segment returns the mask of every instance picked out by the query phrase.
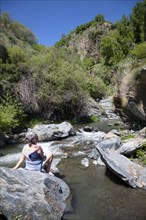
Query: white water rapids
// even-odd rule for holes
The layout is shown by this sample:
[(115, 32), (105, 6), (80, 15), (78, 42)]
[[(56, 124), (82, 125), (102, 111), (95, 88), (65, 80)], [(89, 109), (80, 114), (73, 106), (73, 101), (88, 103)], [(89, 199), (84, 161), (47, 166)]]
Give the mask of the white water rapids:
[[(73, 148), (75, 144), (79, 144), (84, 142), (88, 143), (88, 142), (90, 143), (91, 141), (96, 143), (97, 142), (98, 142), (104, 137), (105, 133), (100, 131), (96, 132), (86, 132), (81, 129), (80, 132), (77, 132), (77, 135), (72, 137), (68, 137), (68, 138), (57, 141), (39, 142), (38, 145), (42, 146), (44, 152), (46, 155), (48, 151), (50, 151), (54, 154), (55, 158), (63, 158), (67, 157), (67, 153), (63, 152), (60, 147), (64, 147)], [(20, 152), (19, 153), (15, 153), (15, 149), (17, 148), (17, 145), (14, 149), (14, 153), (8, 153), (7, 155), (3, 156), (0, 157), (0, 166), (5, 166), (14, 163), (16, 163), (19, 159), (20, 158), (22, 149), (24, 145), (22, 144), (23, 145), (19, 145)], [(76, 152), (76, 155), (78, 155), (82, 152)], [(8, 147), (11, 148), (11, 146)], [(18, 152), (18, 149), (17, 150)]]

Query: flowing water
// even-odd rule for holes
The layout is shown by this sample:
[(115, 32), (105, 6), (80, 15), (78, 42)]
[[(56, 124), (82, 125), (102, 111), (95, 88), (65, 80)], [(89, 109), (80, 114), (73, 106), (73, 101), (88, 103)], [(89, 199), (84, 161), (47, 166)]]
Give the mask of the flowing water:
[[(63, 220), (146, 220), (146, 191), (142, 190), (136, 190), (128, 186), (122, 181), (112, 173), (103, 166), (96, 166), (90, 160), (90, 166), (86, 168), (81, 164), (81, 160), (84, 155), (75, 157), (75, 154), (71, 154), (70, 157), (66, 158), (66, 153), (62, 151), (60, 147), (65, 147), (70, 149), (74, 149), (75, 144), (85, 142), (98, 142), (102, 133), (98, 136), (96, 132), (92, 132), (90, 133), (81, 131), (76, 136), (65, 139), (61, 141), (52, 141), (40, 144), (45, 152), (47, 152), (49, 148), (54, 153), (56, 158), (63, 158), (58, 167), (60, 171), (60, 176), (70, 187), (72, 194), (72, 209), (68, 208), (64, 216), (63, 215)], [(0, 166), (4, 166), (11, 167), (16, 163), (20, 156), (23, 145), (22, 144), (16, 145), (7, 146), (0, 151), (4, 156), (0, 157)], [(111, 130), (111, 127), (107, 126), (107, 122), (103, 123), (98, 123), (98, 127), (102, 130), (107, 131)], [(95, 123), (91, 125), (97, 127)], [(116, 126), (113, 128), (117, 128)]]

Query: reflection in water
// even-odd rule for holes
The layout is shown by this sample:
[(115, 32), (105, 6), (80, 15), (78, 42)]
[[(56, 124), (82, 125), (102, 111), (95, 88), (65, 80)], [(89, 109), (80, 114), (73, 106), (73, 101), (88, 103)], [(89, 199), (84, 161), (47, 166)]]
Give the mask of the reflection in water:
[(143, 190), (137, 190), (130, 187), (108, 170), (104, 167), (99, 166), (91, 165), (87, 168), (83, 168), (80, 164), (80, 158), (64, 159), (61, 163), (59, 168), (61, 173), (65, 175), (64, 179), (70, 187), (73, 194), (72, 204), (73, 208), (73, 212), (69, 211), (64, 215), (63, 220), (125, 220), (144, 220), (146, 216), (146, 192)]

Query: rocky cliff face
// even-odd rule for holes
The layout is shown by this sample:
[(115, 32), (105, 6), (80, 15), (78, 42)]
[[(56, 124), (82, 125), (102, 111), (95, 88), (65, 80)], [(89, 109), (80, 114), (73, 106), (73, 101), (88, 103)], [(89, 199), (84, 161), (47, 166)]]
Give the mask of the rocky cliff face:
[(97, 59), (98, 59), (100, 55), (99, 54), (99, 43), (102, 36), (106, 34), (110, 29), (111, 31), (111, 25), (112, 24), (104, 22), (106, 23), (99, 24), (95, 26), (91, 26), (86, 30), (79, 34), (75, 34), (75, 32), (71, 37), (71, 38), (69, 42), (69, 47), (72, 48), (76, 48), (77, 51), (81, 58), (82, 59), (85, 57), (93, 57)]
[(116, 107), (118, 112), (122, 117), (125, 122), (129, 122), (132, 124), (136, 123), (142, 126), (146, 125), (146, 67), (143, 67), (142, 69), (137, 72), (126, 74), (126, 75), (122, 77), (122, 80), (118, 88), (118, 92), (117, 96), (114, 97), (114, 103)]

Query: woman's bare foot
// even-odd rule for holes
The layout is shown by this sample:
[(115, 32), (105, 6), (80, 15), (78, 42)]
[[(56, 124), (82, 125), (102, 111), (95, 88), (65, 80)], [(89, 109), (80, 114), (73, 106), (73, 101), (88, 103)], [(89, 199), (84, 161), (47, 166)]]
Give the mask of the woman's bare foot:
[(48, 174), (54, 176), (54, 175), (50, 170)]

